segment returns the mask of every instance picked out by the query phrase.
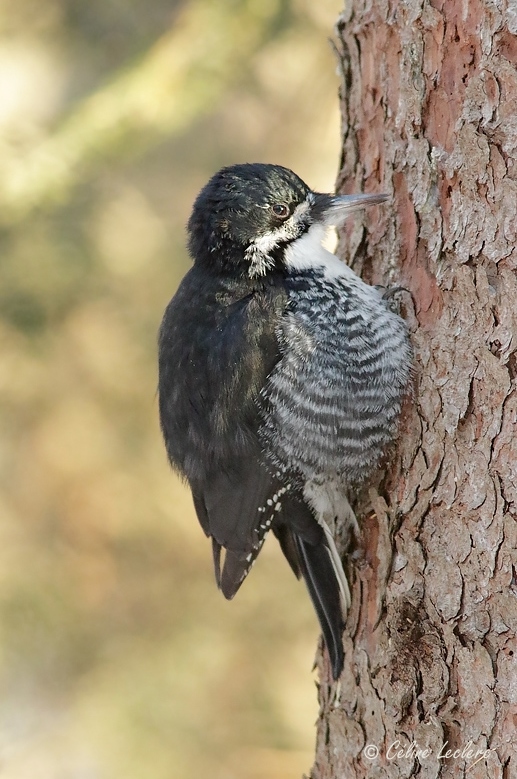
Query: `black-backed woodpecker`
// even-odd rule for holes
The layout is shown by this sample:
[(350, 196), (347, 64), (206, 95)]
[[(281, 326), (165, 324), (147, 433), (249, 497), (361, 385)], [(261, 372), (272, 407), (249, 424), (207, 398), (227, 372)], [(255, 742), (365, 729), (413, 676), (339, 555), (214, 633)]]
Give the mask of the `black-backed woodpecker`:
[(339, 522), (353, 529), (356, 520), (346, 497), (349, 486), (364, 481), (378, 465), (386, 445), (393, 439), (411, 368), (411, 353), (406, 325), (382, 297), (382, 291), (363, 282), (348, 266), (321, 246), (328, 226), (340, 224), (352, 211), (387, 200), (384, 194), (338, 195), (315, 193), (292, 171), (274, 164), (239, 164), (219, 170), (197, 196), (188, 225), (189, 249), (194, 263), (166, 310), (159, 335), (159, 405), (162, 430), (170, 463), (189, 482), (197, 515), (206, 535), (211, 538), (217, 584), (228, 599), (233, 597), (251, 568), (271, 528), (295, 574), (304, 579), (315, 608), (330, 656), (333, 676), (338, 679), (343, 667), (342, 632), (351, 595), (331, 529)]

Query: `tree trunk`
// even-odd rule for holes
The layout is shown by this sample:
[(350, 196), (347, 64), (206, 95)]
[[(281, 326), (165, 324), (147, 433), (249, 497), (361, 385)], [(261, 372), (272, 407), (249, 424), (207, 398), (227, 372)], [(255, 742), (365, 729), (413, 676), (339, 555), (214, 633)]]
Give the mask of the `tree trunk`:
[(517, 396), (514, 377), (517, 372), (517, 72), (517, 3), (506, 0), (353, 0), (338, 24), (343, 61), (343, 161), (338, 183), (340, 191), (384, 191), (392, 195), (391, 205), (365, 215), (365, 226), (353, 225), (341, 243), (343, 257), (371, 283), (399, 284), (411, 291), (414, 303), (415, 390), (403, 413), (399, 446), (389, 454), (385, 479), (357, 506), (363, 537), (350, 569), (354, 600), (345, 635), (346, 666), (339, 686), (334, 685), (322, 656), (318, 740), (313, 779), (353, 779), (357, 777), (456, 777), (517, 778)]

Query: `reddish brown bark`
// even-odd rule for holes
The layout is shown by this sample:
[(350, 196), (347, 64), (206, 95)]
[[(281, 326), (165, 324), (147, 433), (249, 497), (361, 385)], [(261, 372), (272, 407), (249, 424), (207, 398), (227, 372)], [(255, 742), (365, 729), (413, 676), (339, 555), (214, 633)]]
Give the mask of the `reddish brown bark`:
[(515, 380), (517, 369), (517, 7), (502, 0), (353, 0), (337, 25), (343, 54), (343, 161), (338, 183), (341, 191), (380, 190), (391, 193), (393, 203), (354, 227), (341, 243), (343, 257), (371, 283), (401, 284), (410, 289), (414, 300), (415, 393), (404, 412), (398, 449), (391, 453), (387, 477), (358, 507), (363, 530), (362, 549), (350, 569), (355, 593), (345, 635), (346, 667), (338, 690), (322, 660), (321, 705), (314, 779), (368, 777), (455, 777), (517, 778), (517, 396)]

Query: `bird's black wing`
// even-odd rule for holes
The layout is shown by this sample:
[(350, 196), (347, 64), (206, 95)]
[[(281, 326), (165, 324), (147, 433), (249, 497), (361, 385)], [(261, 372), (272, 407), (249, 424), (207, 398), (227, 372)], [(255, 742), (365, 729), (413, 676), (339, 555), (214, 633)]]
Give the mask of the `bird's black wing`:
[[(232, 474), (218, 473), (204, 483), (193, 487), (194, 502), (197, 514), (205, 533), (212, 538), (214, 557), (214, 565), (217, 582), (223, 593), (229, 599), (234, 596), (251, 567), (262, 546), (265, 538), (275, 519), (275, 505), (279, 504), (278, 500), (273, 503), (275, 496), (272, 477), (259, 461), (242, 466)], [(226, 550), (221, 572), (221, 549)]]
[[(215, 567), (219, 585), (227, 598), (234, 595), (259, 551), (266, 533), (272, 523), (278, 492), (286, 486), (266, 467), (258, 437), (261, 420), (259, 398), (267, 377), (280, 356), (276, 333), (278, 322), (286, 306), (286, 297), (281, 277), (243, 286), (208, 275), (195, 267), (186, 277), (166, 311), (160, 333), (159, 353), (159, 399), (161, 424), (170, 461), (187, 479), (191, 485), (197, 514), (205, 533), (213, 539)], [(221, 546), (227, 550), (221, 574), (219, 561)]]
[(209, 275), (205, 270), (194, 267), (187, 275), (166, 310), (160, 331), (159, 344), (159, 405), (161, 426), (171, 464), (192, 483), (207, 482), (215, 472), (232, 472), (237, 464), (256, 456), (260, 449), (258, 430), (261, 424), (259, 398), (267, 377), (281, 356), (276, 331), (278, 323), (287, 304), (287, 297), (282, 283), (240, 284)]

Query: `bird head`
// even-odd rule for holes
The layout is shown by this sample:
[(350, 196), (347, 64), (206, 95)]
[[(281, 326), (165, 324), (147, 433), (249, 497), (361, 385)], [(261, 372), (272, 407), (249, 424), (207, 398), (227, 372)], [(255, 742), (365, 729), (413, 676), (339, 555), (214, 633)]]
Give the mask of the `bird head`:
[(286, 250), (294, 247), (296, 242), (312, 232), (320, 243), (328, 226), (338, 226), (354, 211), (385, 201), (388, 196), (381, 194), (333, 195), (313, 192), (294, 172), (281, 166), (257, 163), (236, 165), (224, 168), (214, 175), (198, 195), (188, 224), (190, 252), (194, 260), (210, 266), (219, 271), (244, 272), (251, 278), (263, 276), (273, 269), (281, 269)]

